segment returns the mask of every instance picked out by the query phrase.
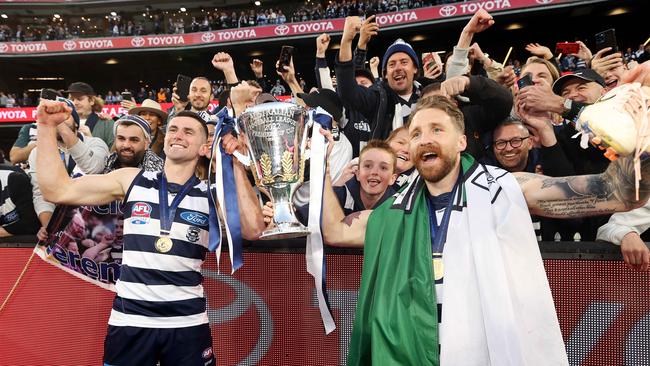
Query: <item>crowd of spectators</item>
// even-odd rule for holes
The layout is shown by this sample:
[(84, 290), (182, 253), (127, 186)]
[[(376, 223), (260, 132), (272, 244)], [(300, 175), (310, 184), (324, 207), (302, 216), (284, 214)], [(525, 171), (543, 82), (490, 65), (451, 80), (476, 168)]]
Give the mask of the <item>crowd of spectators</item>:
[(0, 108), (26, 107), (35, 105), (35, 99), (29, 96), (30, 95), (26, 92), (16, 94), (12, 93), (6, 93), (0, 90)]
[(415, 0), (373, 0), (359, 1), (345, 0), (343, 1), (329, 1), (324, 5), (317, 1), (311, 1), (296, 7), (288, 7), (284, 10), (277, 7), (265, 8), (255, 7), (247, 9), (225, 9), (212, 11), (204, 9), (187, 9), (183, 12), (162, 11), (133, 14), (122, 13), (103, 17), (98, 21), (90, 22), (90, 18), (73, 18), (64, 20), (60, 17), (52, 19), (36, 18), (29, 18), (29, 23), (11, 25), (0, 24), (0, 42), (17, 41), (61, 40), (80, 37), (107, 36), (130, 36), (152, 34), (177, 34), (235, 28), (249, 27), (324, 19), (340, 18), (352, 15), (378, 14), (453, 2), (455, 0), (435, 0), (431, 1)]
[[(109, 150), (113, 143), (113, 121), (101, 113), (103, 104), (121, 104), (126, 110), (145, 113), (154, 110), (160, 116), (170, 118), (184, 110), (196, 112), (211, 122), (213, 113), (209, 102), (215, 100), (232, 115), (242, 111), (230, 92), (245, 85), (254, 94), (268, 93), (267, 99), (290, 94), (295, 102), (304, 104), (309, 108), (321, 107), (333, 116), (333, 131), (339, 131), (330, 160), (330, 174), (335, 186), (340, 187), (339, 199), (344, 210), (371, 209), (406, 183), (414, 168), (407, 149), (409, 138), (404, 127), (419, 100), (434, 95), (447, 97), (463, 112), (468, 151), (478, 160), (514, 172), (541, 173), (550, 176), (561, 176), (603, 173), (610, 162), (596, 146), (583, 147), (575, 135), (574, 122), (582, 108), (594, 103), (608, 91), (622, 84), (625, 74), (649, 59), (650, 53), (643, 45), (608, 54), (606, 49), (592, 51), (585, 43), (579, 41), (580, 51), (572, 55), (557, 55), (547, 46), (531, 43), (524, 47), (531, 56), (524, 61), (513, 60), (504, 65), (493, 59), (472, 38), (489, 27), (476, 26), (477, 19), (488, 14), (479, 10), (462, 31), (456, 44), (444, 57), (420, 55), (405, 41), (398, 39), (385, 50), (378, 50), (383, 57), (366, 60), (370, 39), (380, 31), (377, 23), (362, 17), (348, 16), (335, 63), (328, 66), (326, 55), (331, 40), (328, 34), (316, 37), (316, 55), (299, 54), (293, 57), (314, 57), (316, 85), (310, 89), (298, 78), (292, 62), (282, 67), (273, 83), (266, 83), (263, 70), (276, 70), (277, 65), (265, 65), (257, 59), (251, 65), (251, 77), (246, 84), (240, 84), (231, 55), (221, 52), (215, 55), (211, 64), (225, 76), (219, 82), (196, 76), (191, 83), (187, 101), (180, 101), (174, 85), (159, 85), (132, 90), (108, 91), (102, 96), (85, 83), (73, 83), (66, 92), (79, 114), (81, 133), (101, 139)], [(597, 230), (607, 223), (608, 215), (576, 221), (563, 221), (534, 218), (539, 240), (594, 240), (598, 237), (624, 245), (622, 250), (645, 248), (637, 231), (634, 238), (602, 234)], [(378, 175), (370, 186), (360, 178), (366, 145), (388, 151), (394, 162), (394, 179)], [(13, 164), (25, 164), (29, 159), (30, 126), (23, 128), (21, 144), (15, 145), (10, 155)], [(0, 92), (0, 105), (19, 103), (15, 97)], [(153, 133), (164, 133), (165, 118), (151, 126)], [(415, 6), (418, 1), (385, 1), (376, 3)], [(309, 201), (304, 196), (302, 202), (294, 202), (299, 213)], [(530, 85), (519, 85), (516, 80), (530, 76)], [(338, 7), (354, 6), (360, 2), (342, 2)], [(169, 110), (161, 110), (159, 103), (173, 104)], [(124, 101), (125, 91), (132, 97)]]

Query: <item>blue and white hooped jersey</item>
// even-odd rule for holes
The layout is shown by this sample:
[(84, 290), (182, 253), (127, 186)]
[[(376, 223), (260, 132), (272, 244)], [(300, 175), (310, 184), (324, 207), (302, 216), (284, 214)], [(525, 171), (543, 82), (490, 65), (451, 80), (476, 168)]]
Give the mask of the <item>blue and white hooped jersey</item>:
[[(207, 253), (209, 226), (208, 220), (209, 212), (206, 184), (196, 179), (196, 184), (182, 200), (177, 209), (172, 223), (170, 236), (174, 244), (169, 252), (161, 253), (156, 250), (155, 243), (160, 234), (159, 191), (161, 173), (141, 171), (135, 178), (125, 197), (123, 209), (124, 215), (124, 240), (122, 264), (120, 278), (116, 284), (117, 293), (108, 324), (115, 326), (131, 326), (149, 328), (176, 328), (194, 326), (207, 323), (206, 301), (202, 284), (201, 266)], [(172, 202), (175, 195), (173, 184), (169, 184), (168, 202)]]

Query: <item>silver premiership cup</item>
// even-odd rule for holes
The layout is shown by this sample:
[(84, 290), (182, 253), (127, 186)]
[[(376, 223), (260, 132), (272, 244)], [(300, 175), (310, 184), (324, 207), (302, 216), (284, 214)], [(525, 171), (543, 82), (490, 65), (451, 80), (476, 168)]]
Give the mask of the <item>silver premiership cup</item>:
[(303, 183), (305, 166), (304, 157), (306, 142), (306, 132), (305, 127), (307, 116), (305, 109), (293, 104), (281, 102), (272, 102), (258, 105), (247, 109), (238, 119), (239, 131), (246, 137), (251, 158), (251, 168), (257, 185), (261, 191), (266, 191), (274, 205), (274, 227), (263, 232), (260, 238), (264, 240), (283, 239), (309, 235), (309, 230), (296, 219), (292, 203), (292, 197), (297, 188)]

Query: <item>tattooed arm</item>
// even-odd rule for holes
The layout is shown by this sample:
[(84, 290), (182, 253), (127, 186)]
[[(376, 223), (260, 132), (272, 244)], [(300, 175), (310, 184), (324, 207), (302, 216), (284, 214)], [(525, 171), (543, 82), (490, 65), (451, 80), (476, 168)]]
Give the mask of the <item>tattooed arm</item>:
[(608, 214), (619, 211), (627, 211), (642, 206), (647, 201), (650, 190), (650, 162), (646, 160), (641, 165), (642, 179), (640, 183), (639, 200), (635, 199), (634, 165), (631, 156), (613, 161), (604, 173), (595, 175), (588, 175), (554, 178), (528, 173), (515, 173), (515, 176), (521, 187), (531, 213), (540, 216), (560, 218), (569, 218)]

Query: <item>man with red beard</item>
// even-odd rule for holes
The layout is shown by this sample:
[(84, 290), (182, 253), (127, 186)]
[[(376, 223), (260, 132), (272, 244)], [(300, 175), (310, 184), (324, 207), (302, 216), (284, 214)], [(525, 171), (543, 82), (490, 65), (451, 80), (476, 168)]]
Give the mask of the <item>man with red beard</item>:
[(641, 200), (635, 200), (633, 156), (618, 158), (604, 174), (556, 178), (528, 173), (511, 174), (502, 169), (477, 163), (465, 150), (467, 146), (462, 112), (445, 97), (435, 96), (419, 100), (409, 120), (410, 156), (417, 169), (401, 191), (373, 210), (358, 212), (345, 217), (337, 202), (326, 174), (322, 228), (325, 242), (332, 245), (365, 247), (361, 286), (348, 358), (348, 365), (373, 364), (463, 365), (569, 365), (551, 294), (529, 214), (561, 218), (575, 217), (605, 212), (624, 211), (644, 204), (650, 192), (650, 160), (642, 161)]

